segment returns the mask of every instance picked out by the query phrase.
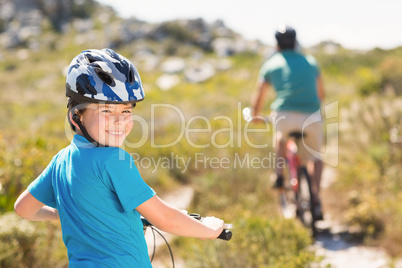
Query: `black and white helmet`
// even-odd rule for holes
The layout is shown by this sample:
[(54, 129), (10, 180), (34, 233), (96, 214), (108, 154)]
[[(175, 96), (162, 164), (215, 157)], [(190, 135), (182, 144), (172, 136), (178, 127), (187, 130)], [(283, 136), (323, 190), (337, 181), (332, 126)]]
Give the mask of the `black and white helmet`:
[(139, 74), (136, 68), (129, 60), (110, 49), (106, 48), (101, 50), (94, 49), (86, 50), (82, 52), (72, 60), (69, 67), (66, 82), (66, 96), (71, 98), (78, 102), (105, 103), (134, 103), (142, 101), (145, 96)]

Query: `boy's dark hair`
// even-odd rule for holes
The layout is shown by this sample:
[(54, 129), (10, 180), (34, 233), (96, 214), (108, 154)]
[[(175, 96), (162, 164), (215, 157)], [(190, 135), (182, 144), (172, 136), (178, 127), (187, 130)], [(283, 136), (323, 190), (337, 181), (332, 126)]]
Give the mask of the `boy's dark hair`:
[(72, 123), (70, 119), (70, 112), (72, 115), (76, 114), (81, 115), (85, 112), (87, 105), (86, 103), (82, 103), (75, 100), (71, 98), (69, 98), (67, 106), (68, 110), (67, 115), (68, 115), (68, 119), (71, 129), (75, 132), (76, 132), (76, 128)]

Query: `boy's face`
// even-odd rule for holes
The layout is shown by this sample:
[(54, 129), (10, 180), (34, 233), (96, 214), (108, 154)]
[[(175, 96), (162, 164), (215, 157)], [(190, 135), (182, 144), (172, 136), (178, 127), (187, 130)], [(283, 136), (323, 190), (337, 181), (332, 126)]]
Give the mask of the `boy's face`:
[(95, 104), (91, 103), (86, 109), (81, 118), (82, 123), (91, 137), (96, 141), (101, 144), (112, 147), (120, 147), (131, 130), (133, 126), (132, 113), (133, 106), (130, 104)]

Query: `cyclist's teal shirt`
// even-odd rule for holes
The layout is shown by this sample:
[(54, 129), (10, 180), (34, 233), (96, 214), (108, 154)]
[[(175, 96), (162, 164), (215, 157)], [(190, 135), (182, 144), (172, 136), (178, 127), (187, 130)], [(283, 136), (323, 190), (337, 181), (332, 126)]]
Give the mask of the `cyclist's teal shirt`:
[(58, 209), (62, 227), (63, 239), (68, 251), (69, 267), (152, 267), (149, 258), (140, 215), (135, 208), (155, 195), (154, 191), (143, 181), (135, 165), (132, 157), (124, 150), (114, 147), (96, 147), (79, 135), (75, 135), (70, 145), (58, 153), (43, 172), (28, 188), (29, 192), (38, 200), (51, 207)]
[(270, 83), (274, 88), (276, 92), (276, 97), (274, 101), (271, 105), (271, 109), (277, 111), (293, 111), (305, 113), (313, 113), (320, 109), (320, 102), (317, 95), (316, 79), (319, 75), (319, 69), (315, 59), (311, 56), (305, 56), (296, 51), (290, 50), (284, 50), (284, 51), (276, 53), (265, 62), (261, 68), (259, 74), (260, 80)]

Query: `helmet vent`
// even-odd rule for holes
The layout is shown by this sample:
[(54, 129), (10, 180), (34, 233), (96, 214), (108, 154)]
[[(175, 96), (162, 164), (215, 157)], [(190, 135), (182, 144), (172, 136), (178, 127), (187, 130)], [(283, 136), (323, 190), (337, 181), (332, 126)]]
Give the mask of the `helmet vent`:
[(134, 72), (132, 68), (130, 68), (129, 73), (129, 78), (128, 76), (129, 84), (133, 84), (135, 81), (135, 77)]
[(116, 85), (113, 78), (112, 78), (110, 74), (106, 73), (106, 72), (99, 68), (95, 68), (95, 71), (98, 76), (103, 82), (112, 87)]
[(85, 55), (87, 59), (90, 64), (97, 61), (100, 61), (100, 59), (90, 54), (87, 54)]
[(91, 94), (96, 95), (97, 93), (96, 89), (91, 85), (90, 80), (89, 80), (87, 75), (81, 74), (81, 75), (77, 77), (76, 83), (76, 87), (77, 91), (80, 95), (84, 95), (88, 93)]
[(121, 60), (118, 54), (114, 51), (110, 49), (104, 49), (105, 53), (106, 53), (111, 57), (120, 61)]

